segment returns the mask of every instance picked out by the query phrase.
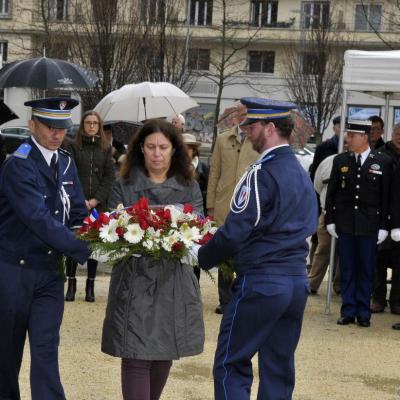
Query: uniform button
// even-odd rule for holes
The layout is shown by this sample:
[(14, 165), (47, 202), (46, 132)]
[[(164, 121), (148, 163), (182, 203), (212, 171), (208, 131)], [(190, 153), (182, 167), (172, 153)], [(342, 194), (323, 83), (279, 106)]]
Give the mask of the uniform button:
[(361, 187), (358, 185), (356, 185), (356, 189), (359, 189)]
[(357, 210), (358, 208), (358, 206), (354, 206), (354, 209)]
[(54, 214), (56, 215), (59, 214), (59, 210), (55, 210)]
[(24, 265), (25, 264), (25, 260), (21, 259), (19, 262), (20, 265)]
[(360, 175), (358, 173), (357, 178), (360, 178)]
[(51, 255), (52, 254), (52, 250), (49, 250), (48, 253), (48, 255)]
[(47, 195), (44, 195), (44, 199), (47, 199)]
[(360, 169), (362, 168), (358, 167), (358, 171), (362, 170)]
[(357, 195), (354, 197), (357, 199), (360, 197)]

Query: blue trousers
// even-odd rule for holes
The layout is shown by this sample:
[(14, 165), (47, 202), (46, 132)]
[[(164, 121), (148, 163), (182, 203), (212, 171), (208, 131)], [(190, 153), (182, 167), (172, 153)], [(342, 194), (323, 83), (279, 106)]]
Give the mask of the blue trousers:
[(59, 331), (63, 315), (64, 303), (63, 293), (64, 283), (55, 266), (53, 270), (34, 270), (0, 261), (0, 399), (11, 400), (20, 400), (20, 394), (18, 381), (26, 335), (29, 335), (31, 358), (30, 379), (32, 400), (64, 400), (65, 397), (59, 374), (58, 361)]
[(233, 298), (225, 308), (221, 323), (214, 363), (214, 387), (216, 400), (249, 400), (253, 376), (251, 359), (258, 352), (259, 378), (258, 400), (291, 400), (295, 382), (294, 354), (300, 335), (304, 310), (309, 291), (307, 276), (257, 275), (244, 275), (235, 281), (233, 289)]
[(371, 316), (370, 305), (370, 300), (372, 291), (377, 249), (377, 237), (365, 236), (357, 236), (349, 234), (343, 234), (339, 233), (338, 246), (341, 274), (341, 291), (342, 299), (341, 316), (346, 317), (356, 317), (360, 321), (369, 321)]

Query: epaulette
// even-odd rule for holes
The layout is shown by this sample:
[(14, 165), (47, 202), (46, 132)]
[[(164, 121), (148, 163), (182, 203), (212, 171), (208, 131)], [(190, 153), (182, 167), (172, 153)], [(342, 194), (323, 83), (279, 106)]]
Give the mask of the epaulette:
[(12, 155), (18, 158), (25, 159), (27, 159), (32, 148), (32, 146), (31, 145), (27, 143), (22, 143)]
[(62, 148), (60, 148), (59, 147), (58, 152), (67, 156), (71, 157), (71, 153), (66, 150)]

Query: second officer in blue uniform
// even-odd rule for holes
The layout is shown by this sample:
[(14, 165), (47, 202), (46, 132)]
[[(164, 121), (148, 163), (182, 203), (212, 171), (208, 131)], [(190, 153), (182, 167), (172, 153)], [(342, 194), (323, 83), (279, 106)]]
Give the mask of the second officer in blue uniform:
[(377, 250), (377, 245), (383, 242), (388, 235), (389, 223), (389, 204), (391, 171), (390, 158), (379, 150), (371, 151), (369, 140), (371, 121), (350, 121), (346, 122), (347, 138), (347, 144), (350, 151), (339, 154), (334, 159), (326, 197), (326, 214), (325, 221), (327, 225), (327, 229), (331, 236), (338, 238), (338, 248), (341, 273), (341, 289), (342, 297), (341, 316), (336, 323), (340, 325), (347, 325), (354, 322), (357, 317), (357, 324), (362, 327), (369, 327), (371, 318), (370, 303)]
[(75, 165), (68, 154), (59, 148), (66, 134), (67, 129), (72, 123), (70, 110), (78, 104), (77, 100), (61, 98), (47, 98), (24, 103), (32, 108), (32, 118), (29, 122), (32, 137), (5, 161), (0, 170), (0, 400), (21, 400), (18, 381), (26, 335), (29, 335), (31, 362), (30, 376), (32, 400), (64, 400), (65, 396), (59, 375), (58, 360), (59, 332), (63, 314), (64, 301), (63, 297), (64, 281), (59, 268), (61, 255), (64, 254), (81, 263), (85, 262), (89, 254), (87, 244), (75, 238), (72, 229), (80, 225), (87, 212)]
[(232, 256), (237, 277), (234, 286), (234, 297), (225, 308), (220, 330), (214, 364), (214, 378), (215, 400), (249, 400), (253, 376), (251, 358), (258, 353), (260, 379), (257, 400), (291, 399), (295, 382), (294, 353), (299, 339), (306, 300), (309, 291), (306, 270), (306, 259), (308, 252), (306, 238), (314, 233), (317, 227), (317, 204), (311, 180), (298, 162), (288, 143), (293, 127), (290, 110), (296, 108), (295, 104), (255, 98), (244, 98), (240, 101), (247, 107), (247, 119), (244, 124), (248, 125), (247, 135), (256, 151), (261, 154), (259, 160), (250, 167), (236, 187), (231, 203), (231, 210), (223, 226), (219, 228), (212, 240), (198, 250), (199, 266), (207, 270)]

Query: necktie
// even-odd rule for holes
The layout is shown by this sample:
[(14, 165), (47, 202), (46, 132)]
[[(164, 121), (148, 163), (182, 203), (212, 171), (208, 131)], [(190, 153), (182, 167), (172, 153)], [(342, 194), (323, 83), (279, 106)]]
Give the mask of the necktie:
[(57, 179), (57, 168), (58, 170), (57, 161), (57, 155), (58, 154), (54, 153), (51, 159), (50, 166), (51, 169), (53, 174), (54, 178)]
[(357, 157), (357, 167), (360, 168), (361, 168), (362, 164), (361, 163), (361, 154), (358, 154)]

